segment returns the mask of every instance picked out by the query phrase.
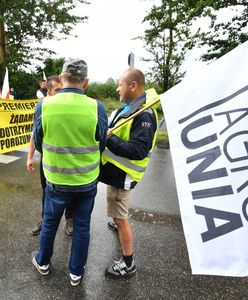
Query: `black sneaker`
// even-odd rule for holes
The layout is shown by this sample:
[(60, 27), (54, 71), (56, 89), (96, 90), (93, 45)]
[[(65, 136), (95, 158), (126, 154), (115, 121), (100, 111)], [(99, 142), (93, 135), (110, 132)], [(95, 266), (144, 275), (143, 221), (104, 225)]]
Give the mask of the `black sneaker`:
[(82, 279), (82, 276), (78, 276), (71, 273), (69, 274), (70, 276), (70, 282), (72, 286), (76, 286), (80, 284)]
[(38, 252), (39, 251), (34, 251), (33, 253), (32, 251), (31, 258), (33, 264), (36, 268), (40, 274), (44, 275), (48, 275), (50, 271), (49, 267), (49, 263), (48, 265), (44, 265), (40, 266), (37, 262), (35, 257)]
[(70, 218), (66, 220), (65, 231), (67, 234), (67, 235), (72, 236), (73, 234), (73, 220), (74, 219)]
[(122, 257), (119, 261), (115, 261), (114, 264), (105, 270), (105, 276), (109, 278), (117, 279), (126, 277), (130, 277), (134, 275), (136, 272), (136, 267), (134, 263), (134, 259), (132, 262), (132, 265), (128, 268), (126, 264), (123, 259)]
[(109, 221), (108, 224), (109, 229), (113, 230), (114, 231), (118, 231), (118, 227), (117, 226), (113, 221)]

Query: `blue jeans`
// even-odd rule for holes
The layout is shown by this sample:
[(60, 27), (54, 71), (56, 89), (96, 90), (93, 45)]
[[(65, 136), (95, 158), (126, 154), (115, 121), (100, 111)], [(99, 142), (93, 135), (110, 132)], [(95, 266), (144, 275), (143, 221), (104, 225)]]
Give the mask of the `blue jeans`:
[(73, 226), (73, 233), (70, 258), (69, 263), (69, 272), (78, 276), (83, 275), (88, 253), (90, 234), (90, 225), (91, 215), (94, 205), (94, 200), (96, 195), (97, 189), (96, 187), (88, 191), (80, 191), (80, 189), (73, 189), (73, 187), (51, 186), (46, 186), (46, 197), (44, 211), (44, 216), (40, 238), (40, 249), (36, 257), (37, 263), (40, 265), (46, 265), (50, 263), (50, 260), (53, 254), (54, 241), (59, 224), (65, 208), (70, 204), (72, 208)]

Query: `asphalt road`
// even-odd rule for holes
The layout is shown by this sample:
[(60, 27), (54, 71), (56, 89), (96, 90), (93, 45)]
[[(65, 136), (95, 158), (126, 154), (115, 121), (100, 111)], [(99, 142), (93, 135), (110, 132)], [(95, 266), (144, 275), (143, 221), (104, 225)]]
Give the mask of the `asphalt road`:
[[(44, 278), (34, 269), (30, 258), (31, 252), (38, 248), (38, 237), (33, 237), (30, 232), (33, 226), (39, 217), (41, 208), (41, 191), (39, 183), (38, 165), (33, 176), (29, 174), (25, 170), (26, 153), (14, 152), (7, 155), (15, 155), (21, 158), (8, 164), (0, 163), (0, 290), (0, 299), (90, 299), (136, 299), (242, 299), (248, 299), (248, 278), (234, 278), (207, 276), (192, 276), (180, 218), (171, 159), (169, 150), (160, 150), (156, 149), (144, 179), (135, 190), (131, 206), (130, 216), (135, 238), (135, 257), (137, 265), (137, 274), (132, 279), (117, 280), (105, 279), (103, 274), (105, 269), (111, 261), (119, 259), (121, 255), (119, 242), (116, 233), (110, 231), (106, 225), (108, 220), (105, 215), (105, 195), (106, 189), (103, 184), (99, 184), (94, 211), (92, 216), (91, 239), (88, 262), (84, 279), (81, 285), (76, 287), (71, 287), (69, 282), (67, 264), (68, 255), (70, 250), (70, 238), (64, 232), (65, 221), (62, 219), (55, 242), (54, 255), (52, 259), (51, 274)], [(3, 156), (0, 161), (5, 161)]]

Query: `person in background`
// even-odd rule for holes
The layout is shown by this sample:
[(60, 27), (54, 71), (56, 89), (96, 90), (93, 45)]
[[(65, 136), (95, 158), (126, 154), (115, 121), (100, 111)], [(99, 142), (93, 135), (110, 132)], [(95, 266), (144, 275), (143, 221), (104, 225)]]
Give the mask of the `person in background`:
[(10, 89), (10, 95), (14, 98), (12, 99), (17, 99), (17, 94), (14, 88), (12, 86)]
[[(32, 230), (32, 234), (34, 235), (38, 235), (40, 233), (44, 214), (45, 191), (46, 185), (46, 179), (44, 175), (42, 164), (42, 157), (41, 155), (40, 166), (40, 179), (42, 190), (42, 211), (41, 218)], [(62, 86), (60, 81), (59, 76), (52, 76), (48, 78), (47, 83), (47, 96), (52, 96), (58, 93), (60, 90)], [(34, 163), (33, 158), (35, 150), (34, 142), (33, 137), (31, 137), (28, 154), (27, 163), (27, 169), (30, 173), (34, 171)], [(66, 221), (65, 228), (65, 232), (70, 236), (72, 236), (73, 232), (73, 225), (72, 212), (70, 207), (67, 207), (65, 211), (65, 217)]]
[(72, 287), (80, 284), (85, 271), (90, 238), (90, 222), (96, 194), (99, 173), (100, 155), (104, 149), (107, 129), (107, 116), (103, 104), (85, 95), (85, 90), (88, 84), (87, 73), (87, 65), (84, 60), (74, 59), (65, 63), (60, 77), (63, 86), (58, 94), (40, 101), (36, 106), (34, 120), (34, 140), (36, 149), (43, 154), (43, 168), (47, 182), (43, 224), (41, 230), (39, 251), (33, 251), (31, 261), (41, 275), (48, 275), (50, 271), (50, 265), (56, 233), (65, 208), (70, 204), (72, 205), (73, 227), (73, 232), (69, 264), (69, 276)]
[[(105, 270), (105, 276), (112, 278), (122, 278), (134, 275), (136, 271), (136, 267), (133, 256), (133, 238), (132, 229), (128, 219), (128, 210), (132, 190), (142, 178), (148, 164), (151, 153), (155, 145), (157, 126), (157, 111), (153, 108), (149, 108), (120, 127), (107, 137), (106, 148), (102, 155), (102, 162), (99, 180), (107, 185), (107, 215), (115, 220), (108, 223), (109, 228), (113, 229), (118, 231), (121, 246), (123, 255), (119, 261), (115, 261), (112, 265)], [(109, 127), (112, 128), (142, 108), (150, 101), (149, 95), (145, 93), (145, 79), (143, 73), (139, 70), (134, 68), (130, 68), (122, 74), (119, 80), (119, 85), (117, 89), (121, 99), (127, 104), (122, 108), (116, 111), (110, 116)]]
[(47, 96), (47, 81), (43, 79), (39, 81), (40, 88), (37, 90), (36, 95), (37, 98), (45, 98), (43, 97)]

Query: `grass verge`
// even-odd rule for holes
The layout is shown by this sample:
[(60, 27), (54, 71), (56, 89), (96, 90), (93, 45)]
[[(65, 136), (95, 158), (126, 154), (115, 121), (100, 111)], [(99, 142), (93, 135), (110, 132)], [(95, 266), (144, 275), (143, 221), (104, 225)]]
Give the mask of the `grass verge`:
[(157, 136), (156, 143), (157, 148), (164, 149), (168, 149), (170, 148), (169, 144), (169, 140), (167, 131), (165, 130), (158, 130)]

